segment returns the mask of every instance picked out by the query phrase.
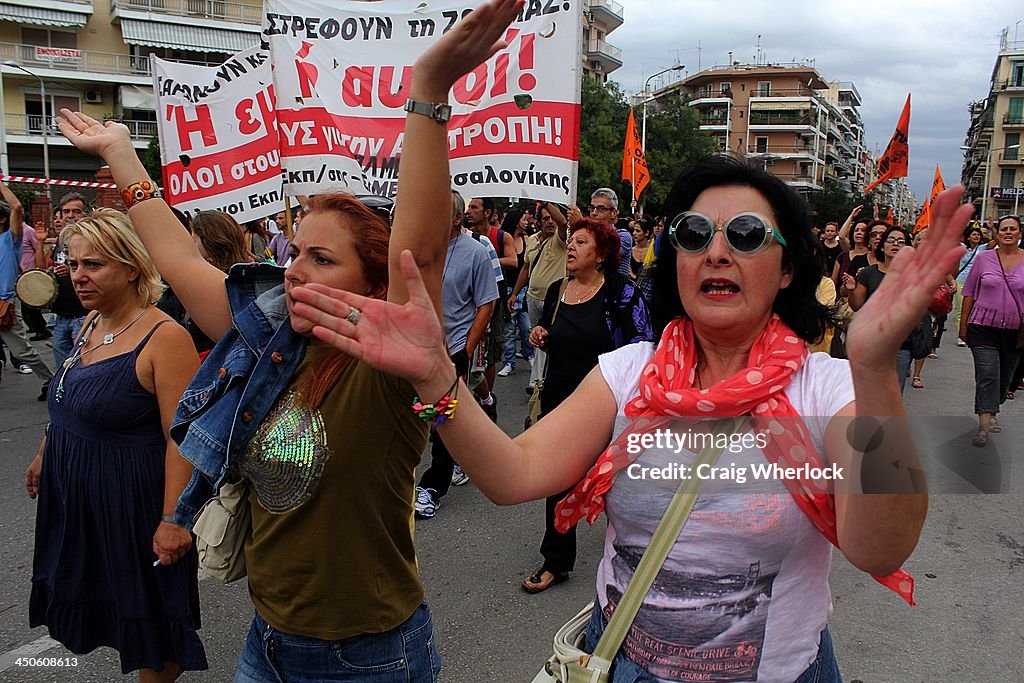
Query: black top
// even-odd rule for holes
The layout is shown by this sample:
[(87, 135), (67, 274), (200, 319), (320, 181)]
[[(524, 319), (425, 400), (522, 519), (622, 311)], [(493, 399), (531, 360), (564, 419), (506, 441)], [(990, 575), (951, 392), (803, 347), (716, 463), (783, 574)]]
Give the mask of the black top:
[(215, 346), (215, 342), (205, 335), (188, 313), (170, 287), (167, 288), (161, 298), (157, 303), (157, 308), (164, 312), (189, 332), (198, 354), (209, 351)]
[[(586, 301), (576, 305), (562, 302), (554, 316), (554, 321), (548, 326), (547, 351), (547, 371), (541, 397), (542, 413), (547, 414), (567, 398), (598, 363), (598, 355), (614, 350), (612, 338), (607, 327), (604, 310), (604, 297), (600, 291)], [(549, 288), (548, 295), (558, 297), (557, 281)], [(609, 286), (607, 279), (604, 286)]]
[(831, 276), (832, 271), (836, 260), (843, 250), (841, 246), (838, 242), (834, 247), (828, 247), (822, 239), (821, 244), (826, 266), (825, 274)]
[(863, 284), (867, 291), (865, 301), (867, 301), (874, 293), (877, 290), (886, 274), (879, 270), (878, 265), (872, 265), (865, 268), (858, 273), (856, 278), (858, 283)]
[[(76, 318), (85, 316), (88, 312), (82, 305), (75, 291), (70, 276), (61, 277), (54, 275), (57, 285), (57, 295), (50, 307), (51, 312), (59, 316)], [(59, 241), (54, 246), (51, 254), (51, 258), (54, 264), (66, 264), (68, 255), (66, 249), (59, 248)]]
[(848, 272), (852, 275), (857, 276), (858, 272), (869, 266), (868, 255), (865, 253), (853, 257), (850, 261)]

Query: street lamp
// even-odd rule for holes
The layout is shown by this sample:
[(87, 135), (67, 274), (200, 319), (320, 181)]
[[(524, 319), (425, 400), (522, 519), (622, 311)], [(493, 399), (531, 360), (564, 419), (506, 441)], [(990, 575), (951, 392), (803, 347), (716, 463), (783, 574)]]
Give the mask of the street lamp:
[(39, 81), (42, 107), (42, 122), (44, 178), (46, 181), (46, 195), (49, 206), (52, 202), (50, 179), (48, 144), (48, 137), (47, 104), (44, 81), (41, 77), (17, 63), (13, 61), (6, 61), (5, 65), (18, 69)]
[(653, 79), (663, 74), (673, 71), (678, 71), (684, 69), (685, 65), (680, 64), (663, 70), (656, 73), (646, 79), (644, 89), (644, 96), (642, 118), (642, 134), (641, 147), (646, 155), (646, 130), (647, 104), (652, 98), (648, 97), (650, 83)]
[(989, 183), (992, 160), (992, 155), (997, 151), (1004, 151), (1019, 148), (1019, 143), (998, 148), (994, 148), (989, 150), (987, 157), (986, 171), (984, 180), (981, 213), (981, 220), (983, 223), (986, 219), (986, 212), (987, 200), (990, 192)]

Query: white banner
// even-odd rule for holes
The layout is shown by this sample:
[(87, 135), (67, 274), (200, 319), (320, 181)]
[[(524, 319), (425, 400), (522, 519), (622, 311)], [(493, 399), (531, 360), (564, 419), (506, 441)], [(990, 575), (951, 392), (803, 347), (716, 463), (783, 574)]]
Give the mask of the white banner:
[(218, 67), (176, 63), (153, 57), (153, 74), (165, 197), (170, 205), (190, 214), (203, 210), (219, 210), (231, 214), (239, 223), (263, 218), (284, 209), (278, 132), (269, 54), (256, 46), (235, 55)]
[[(289, 194), (311, 194), (331, 188), (350, 188), (363, 184), (372, 193), (395, 197), (404, 129), (405, 105), (415, 59), (473, 9), (459, 0), (384, 0), (379, 2), (294, 0), (266, 0), (263, 34), (273, 58), (282, 161)], [(453, 186), (467, 196), (499, 196), (565, 202), (574, 197), (579, 139), (582, 0), (530, 0), (505, 37), (509, 46), (456, 83), (451, 94), (453, 113), (448, 133)]]

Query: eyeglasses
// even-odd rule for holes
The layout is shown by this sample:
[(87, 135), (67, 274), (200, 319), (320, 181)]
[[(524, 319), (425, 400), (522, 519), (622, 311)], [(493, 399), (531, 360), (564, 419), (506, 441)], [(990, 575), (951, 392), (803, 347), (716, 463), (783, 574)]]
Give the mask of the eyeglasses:
[(893, 237), (891, 236), (885, 240), (885, 244), (894, 245), (907, 245), (907, 240), (903, 238)]
[(614, 210), (610, 207), (599, 205), (589, 205), (587, 208), (589, 213), (595, 213), (610, 212)]
[(884, 231), (876, 232), (877, 231), (873, 231), (869, 233), (871, 238), (872, 237), (880, 237), (884, 235)]
[(767, 220), (755, 213), (741, 213), (728, 220), (725, 225), (716, 227), (710, 218), (695, 212), (684, 212), (675, 217), (667, 228), (671, 242), (678, 250), (691, 253), (704, 252), (710, 244), (716, 231), (722, 231), (728, 244), (733, 251), (741, 253), (754, 253), (764, 250), (773, 239), (783, 247), (788, 245), (778, 230), (769, 224)]

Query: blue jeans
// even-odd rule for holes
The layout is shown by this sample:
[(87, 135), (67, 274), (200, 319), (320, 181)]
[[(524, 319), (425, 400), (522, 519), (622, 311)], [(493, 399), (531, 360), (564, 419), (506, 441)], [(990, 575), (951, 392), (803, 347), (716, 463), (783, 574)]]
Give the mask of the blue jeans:
[(55, 364), (55, 368), (59, 371), (63, 363), (71, 354), (74, 347), (74, 343), (85, 321), (85, 316), (79, 317), (71, 317), (56, 315), (53, 330), (52, 347)]
[(236, 667), (233, 683), (314, 683), (326, 681), (380, 683), (436, 683), (441, 667), (441, 659), (436, 649), (430, 611), (424, 602), (403, 625), (384, 633), (360, 635), (336, 641), (315, 639), (281, 632), (269, 626), (256, 612)]
[(511, 317), (504, 327), (504, 362), (515, 368), (516, 352), (516, 341), (517, 332), (524, 357), (529, 361), (533, 356), (533, 348), (529, 345), (530, 323), (528, 313), (525, 309), (526, 288), (522, 288), (517, 297)]
[(904, 389), (907, 372), (909, 371), (913, 361), (910, 349), (900, 349), (897, 354), (897, 372), (900, 390), (902, 395)]
[[(829, 631), (827, 627), (820, 634), (818, 653), (813, 663), (796, 679), (795, 683), (843, 683), (835, 656)], [(621, 650), (616, 654), (611, 671), (611, 683), (653, 683), (656, 679), (629, 658)], [(595, 649), (600, 637), (607, 625), (597, 601), (587, 628), (585, 650), (590, 653)]]

